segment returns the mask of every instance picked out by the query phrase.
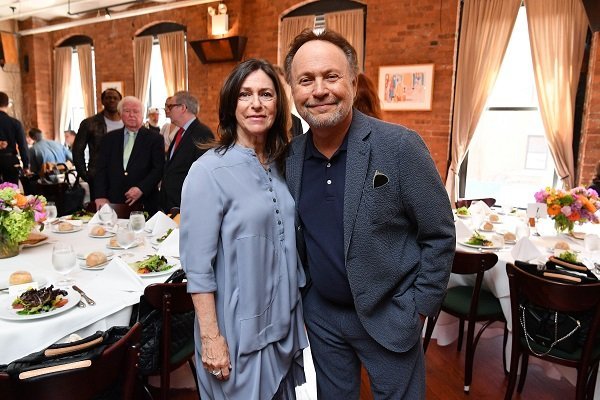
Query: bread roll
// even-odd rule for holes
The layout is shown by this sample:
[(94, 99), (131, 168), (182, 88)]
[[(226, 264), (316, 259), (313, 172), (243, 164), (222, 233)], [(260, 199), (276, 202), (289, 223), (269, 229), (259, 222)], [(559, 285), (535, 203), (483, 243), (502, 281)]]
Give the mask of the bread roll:
[(33, 281), (32, 275), (29, 272), (25, 271), (17, 271), (13, 273), (12, 273), (9, 278), (9, 285), (17, 285), (22, 284), (29, 283)]
[(74, 228), (75, 227), (71, 224), (67, 222), (60, 222), (58, 226), (58, 230), (63, 232), (68, 231), (72, 231)]
[(116, 238), (112, 238), (111, 240), (110, 238), (109, 245), (112, 247), (120, 247), (120, 246)]
[(492, 222), (498, 222), (500, 221), (500, 217), (496, 214), (490, 214), (489, 217), (489, 221)]
[(97, 236), (104, 236), (106, 233), (106, 231), (104, 227), (97, 225), (91, 229), (91, 234)]
[(505, 241), (516, 241), (516, 235), (514, 233), (510, 232), (506, 232), (503, 236)]
[(86, 258), (86, 265), (89, 267), (94, 267), (103, 264), (107, 261), (107, 256), (102, 252), (96, 251), (98, 252), (93, 252), (89, 254)]
[(482, 229), (488, 231), (494, 230), (493, 229), (493, 224), (489, 222), (485, 222), (483, 225)]
[(570, 250), (570, 247), (568, 243), (564, 241), (557, 241), (554, 247), (555, 249), (564, 250)]

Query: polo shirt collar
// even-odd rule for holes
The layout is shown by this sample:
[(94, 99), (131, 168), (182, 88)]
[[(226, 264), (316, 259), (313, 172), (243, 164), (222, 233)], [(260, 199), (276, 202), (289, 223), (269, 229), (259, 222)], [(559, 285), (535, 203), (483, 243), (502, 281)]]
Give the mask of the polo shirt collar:
[[(317, 158), (326, 159), (326, 157), (320, 153), (314, 144), (312, 131), (309, 130), (306, 134), (307, 136), (307, 142), (305, 154), (304, 159), (307, 160), (311, 158)], [(347, 150), (348, 142), (348, 136), (349, 138), (348, 131), (345, 136), (341, 145), (332, 156), (332, 159), (336, 157), (340, 152)]]

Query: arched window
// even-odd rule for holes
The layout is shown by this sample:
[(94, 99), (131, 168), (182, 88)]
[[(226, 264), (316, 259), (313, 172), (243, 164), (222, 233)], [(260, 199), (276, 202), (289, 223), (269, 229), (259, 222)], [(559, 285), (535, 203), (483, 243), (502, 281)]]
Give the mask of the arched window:
[(166, 121), (163, 107), (167, 97), (180, 90), (187, 90), (187, 72), (186, 33), (185, 26), (175, 23), (158, 23), (145, 29), (136, 36), (135, 55), (136, 70), (135, 74), (136, 94), (146, 106), (146, 110), (152, 107), (159, 108), (160, 112), (159, 124), (161, 125)]
[(94, 53), (93, 42), (89, 36), (77, 35), (68, 38), (59, 43), (55, 52), (55, 105), (54, 109), (55, 125), (54, 137), (64, 142), (64, 130), (68, 129), (77, 130), (82, 120), (96, 113), (95, 78)]

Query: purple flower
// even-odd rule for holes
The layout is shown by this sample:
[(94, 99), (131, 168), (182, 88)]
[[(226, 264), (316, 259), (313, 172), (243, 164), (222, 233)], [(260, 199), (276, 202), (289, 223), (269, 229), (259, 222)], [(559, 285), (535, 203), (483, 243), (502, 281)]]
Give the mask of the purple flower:
[(10, 188), (16, 190), (14, 191), (18, 191), (18, 185), (14, 184), (10, 182), (3, 182), (1, 183), (0, 184), (0, 190), (7, 188)]
[(561, 212), (566, 216), (570, 216), (572, 211), (570, 206), (564, 206), (561, 208)]

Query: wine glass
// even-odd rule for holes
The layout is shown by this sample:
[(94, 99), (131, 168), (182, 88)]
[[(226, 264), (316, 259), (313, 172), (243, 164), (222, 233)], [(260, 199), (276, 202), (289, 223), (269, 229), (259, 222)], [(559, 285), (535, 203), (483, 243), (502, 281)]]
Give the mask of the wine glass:
[(98, 215), (100, 220), (103, 225), (109, 225), (112, 221), (113, 215), (113, 211), (111, 207), (109, 206), (102, 206), (102, 207), (99, 211)]
[(137, 235), (138, 235), (144, 230), (145, 224), (145, 219), (144, 215), (142, 211), (132, 211), (130, 214), (129, 222), (129, 226), (132, 231)]
[(74, 280), (68, 277), (69, 273), (76, 267), (76, 255), (71, 244), (60, 242), (54, 245), (52, 255), (52, 262), (54, 270), (63, 276), (63, 279), (56, 282), (57, 286), (69, 286), (74, 283)]
[(57, 218), (57, 208), (54, 202), (50, 201), (48, 202), (47, 202), (45, 207), (47, 219), (46, 220), (47, 223), (50, 223)]
[[(126, 250), (133, 246), (136, 240), (135, 236), (135, 232), (130, 228), (129, 224), (119, 224), (116, 235), (117, 242), (119, 246)], [(126, 253), (128, 252), (122, 254), (122, 256), (127, 257), (131, 257), (134, 255), (131, 253)]]

